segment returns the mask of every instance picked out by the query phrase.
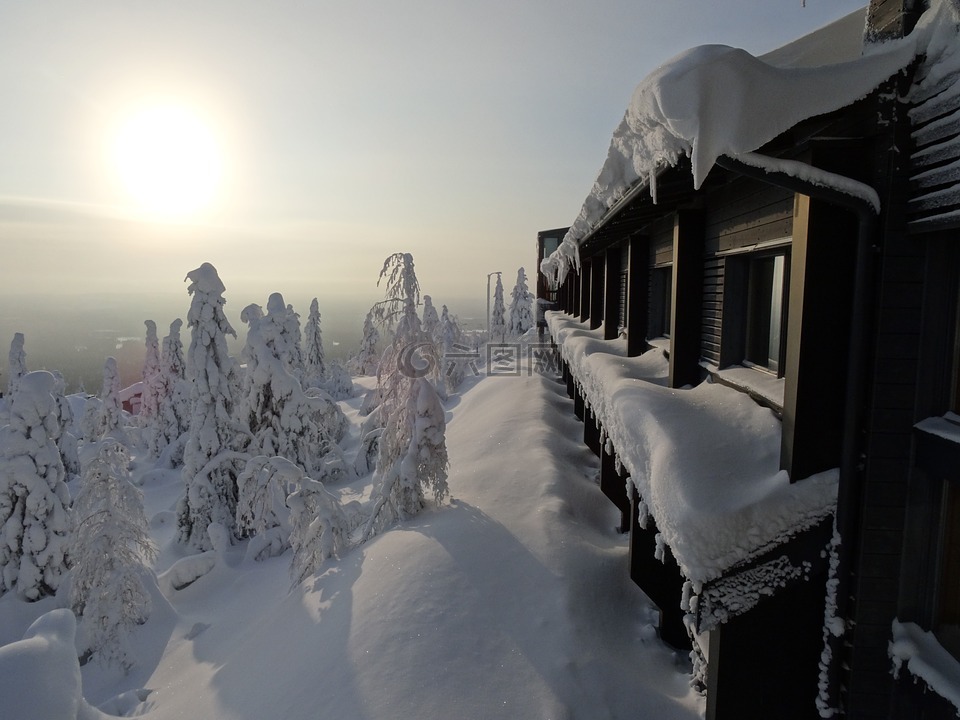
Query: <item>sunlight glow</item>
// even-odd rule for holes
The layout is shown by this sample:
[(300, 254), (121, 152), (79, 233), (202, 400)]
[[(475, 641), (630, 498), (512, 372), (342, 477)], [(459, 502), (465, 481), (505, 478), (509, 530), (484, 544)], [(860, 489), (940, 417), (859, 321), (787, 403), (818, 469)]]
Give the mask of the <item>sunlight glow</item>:
[(217, 139), (207, 122), (187, 107), (175, 104), (150, 105), (127, 117), (112, 140), (112, 160), (124, 190), (133, 198), (142, 210), (158, 220), (182, 220), (194, 215), (212, 203), (221, 181), (223, 163)]

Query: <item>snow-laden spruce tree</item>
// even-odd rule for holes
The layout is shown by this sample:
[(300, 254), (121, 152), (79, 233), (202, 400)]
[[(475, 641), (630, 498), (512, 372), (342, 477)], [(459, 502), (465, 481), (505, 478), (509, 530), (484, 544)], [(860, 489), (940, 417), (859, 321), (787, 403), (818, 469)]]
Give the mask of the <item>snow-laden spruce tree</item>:
[(338, 555), (347, 546), (348, 520), (337, 498), (327, 491), (322, 482), (301, 475), (297, 482), (299, 488), (286, 499), (291, 511), (291, 525), (290, 543), (293, 549), (293, 556), (291, 560), (291, 575), (296, 586), (317, 571), (324, 560)]
[(15, 333), (10, 345), (8, 357), (8, 375), (7, 396), (12, 397), (16, 392), (19, 386), (20, 378), (27, 372), (26, 365), (26, 354), (24, 350), (24, 346), (25, 338), (23, 333)]
[(448, 394), (456, 391), (462, 382), (465, 375), (465, 364), (469, 359), (469, 355), (465, 357), (464, 348), (461, 344), (462, 332), (455, 318), (449, 314), (447, 306), (443, 305), (435, 337), (435, 342), (438, 346), (442, 357), (442, 377), (445, 389)]
[(343, 364), (338, 361), (333, 361), (327, 367), (327, 378), (323, 385), (323, 389), (335, 400), (343, 400), (351, 398), (356, 395), (356, 390), (354, 386), (353, 379), (350, 373)]
[(155, 322), (149, 319), (144, 321), (146, 329), (145, 352), (142, 374), (142, 384), (141, 403), (138, 418), (138, 424), (144, 431), (147, 437), (148, 447), (153, 448), (158, 444), (153, 436), (158, 432), (158, 426), (159, 408), (164, 389), (163, 379), (160, 366), (160, 346)]
[(509, 307), (509, 318), (507, 331), (510, 336), (521, 336), (534, 326), (535, 320), (533, 313), (533, 296), (528, 289), (525, 271), (522, 266), (518, 271), (516, 283), (511, 294), (511, 301)]
[(103, 382), (100, 396), (101, 402), (98, 435), (102, 437), (119, 431), (123, 424), (123, 413), (122, 404), (120, 399), (121, 383), (116, 359), (112, 357), (107, 357), (104, 363), (103, 374)]
[(57, 379), (48, 371), (35, 371), (22, 376), (11, 406), (9, 424), (0, 429), (0, 594), (16, 589), (19, 596), (32, 602), (56, 591), (67, 568), (70, 496), (64, 478), (64, 470), (57, 444), (61, 430), (55, 390)]
[(380, 341), (380, 336), (374, 316), (374, 309), (370, 310), (365, 317), (360, 348), (357, 355), (350, 361), (350, 369), (358, 375), (376, 375), (380, 360), (380, 355), (377, 346)]
[(436, 309), (432, 302), (432, 298), (428, 295), (423, 295), (422, 329), (429, 337), (434, 338), (438, 328), (440, 320)]
[(379, 279), (387, 278), (386, 299), (375, 306), (376, 317), (396, 322), (393, 341), (383, 356), (378, 374), (378, 384), (381, 399), (380, 414), (383, 429), (379, 439), (373, 508), (363, 536), (367, 539), (393, 522), (411, 517), (423, 507), (426, 488), (431, 491), (436, 502), (441, 502), (447, 493), (447, 461), (444, 412), (437, 392), (427, 376), (437, 372), (439, 361), (434, 343), (423, 331), (415, 308), (420, 298), (412, 255), (397, 253), (386, 259)]
[(191, 330), (191, 340), (187, 355), (186, 375), (191, 383), (191, 401), (192, 409), (184, 455), (185, 496), (178, 505), (178, 538), (180, 542), (200, 551), (212, 548), (208, 527), (214, 522), (233, 532), (235, 523), (238, 452), (248, 439), (234, 415), (238, 388), (236, 362), (228, 353), (226, 335), (236, 335), (223, 311), (225, 288), (214, 266), (205, 263), (187, 274), (188, 292), (192, 297), (187, 322)]
[(171, 323), (168, 336), (163, 338), (160, 357), (160, 377), (162, 385), (158, 405), (156, 431), (150, 435), (150, 451), (152, 456), (158, 458), (169, 448), (173, 451), (169, 459), (170, 463), (175, 465), (182, 460), (183, 448), (176, 443), (188, 432), (191, 412), (190, 387), (185, 377), (185, 362), (180, 332), (183, 320), (177, 319)]
[(490, 327), (490, 342), (504, 342), (507, 330), (505, 316), (504, 295), (504, 291), (500, 275), (498, 273), (495, 289), (493, 307), (491, 312)]
[(119, 442), (109, 439), (100, 444), (96, 455), (83, 470), (80, 488), (74, 501), (72, 526), (70, 603), (75, 613), (82, 618), (79, 629), (81, 652), (86, 652), (104, 664), (114, 664), (128, 670), (136, 660), (129, 647), (128, 636), (132, 629), (148, 619), (151, 607), (150, 597), (142, 578), (150, 573), (149, 564), (156, 556), (156, 549), (151, 539), (140, 492), (129, 480), (129, 454)]
[(238, 498), (236, 520), (238, 530), (241, 535), (252, 536), (246, 554), (257, 561), (281, 554), (290, 547), (290, 513), (287, 504), (287, 484), (299, 481), (303, 474), (300, 468), (285, 458), (257, 455), (249, 460), (238, 478)]
[(78, 447), (78, 440), (73, 430), (74, 415), (69, 402), (66, 397), (66, 382), (64, 376), (58, 371), (54, 371), (55, 385), (53, 393), (56, 401), (58, 423), (60, 427), (60, 433), (56, 442), (58, 447), (65, 472), (65, 479), (68, 483), (80, 476), (81, 470)]
[(292, 305), (283, 305), (283, 296), (279, 293), (274, 293), (268, 298), (267, 311), (275, 317), (275, 321), (281, 328), (280, 336), (275, 341), (276, 351), (288, 371), (299, 381), (302, 377), (305, 369), (300, 322), (300, 316), (295, 311)]
[(322, 341), (321, 322), (321, 316), (317, 297), (312, 299), (309, 315), (303, 331), (304, 337), (304, 370), (303, 383), (304, 387), (322, 387), (327, 378), (327, 371)]
[[(342, 438), (348, 423), (341, 410), (323, 390), (312, 388), (306, 393), (285, 361), (287, 309), (280, 300), (269, 305), (270, 311), (264, 316), (257, 305), (246, 307), (240, 317), (249, 325), (243, 355), (246, 367), (241, 415), (252, 436), (252, 441), (247, 450), (251, 455), (282, 456), (300, 466), (310, 475), (324, 472), (325, 454), (335, 450), (334, 444)], [(271, 298), (280, 297), (276, 292)]]

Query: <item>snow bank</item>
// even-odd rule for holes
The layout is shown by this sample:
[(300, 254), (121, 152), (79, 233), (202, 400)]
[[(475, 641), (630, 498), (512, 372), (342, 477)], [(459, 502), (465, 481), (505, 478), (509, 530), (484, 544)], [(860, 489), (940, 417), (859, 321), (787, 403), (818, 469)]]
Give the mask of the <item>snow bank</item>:
[(22, 640), (0, 647), (0, 705), (4, 718), (11, 720), (94, 720), (103, 716), (85, 702), (82, 696), (80, 668), (75, 647), (76, 619), (71, 611), (59, 608), (42, 615), (28, 629)]
[(590, 412), (596, 417), (645, 504), (685, 576), (696, 583), (712, 580), (734, 565), (762, 553), (795, 534), (816, 524), (835, 509), (838, 477), (835, 470), (791, 485), (787, 473), (779, 469), (781, 423), (771, 411), (756, 404), (745, 393), (708, 381), (688, 390), (667, 388), (668, 364), (663, 352), (655, 349), (635, 358), (626, 358), (622, 341), (602, 341), (602, 331), (592, 331), (560, 312), (547, 313), (550, 331), (579, 386)]
[(644, 79), (635, 90), (624, 117), (613, 135), (605, 162), (579, 214), (558, 249), (541, 263), (541, 271), (549, 277), (562, 277), (578, 260), (578, 247), (612, 207), (630, 191), (646, 184), (656, 202), (656, 175), (662, 169), (676, 165), (682, 155), (691, 158), (694, 188), (699, 188), (720, 155), (736, 157), (753, 152), (793, 126), (809, 118), (843, 108), (864, 97), (934, 44), (942, 46), (944, 34), (956, 38), (956, 13), (948, 0), (934, 0), (909, 38), (867, 48), (863, 57), (814, 67), (805, 66), (812, 52), (798, 50), (797, 66), (790, 66), (790, 53), (768, 54), (763, 60), (740, 49), (719, 45), (707, 45), (689, 49), (661, 65)]

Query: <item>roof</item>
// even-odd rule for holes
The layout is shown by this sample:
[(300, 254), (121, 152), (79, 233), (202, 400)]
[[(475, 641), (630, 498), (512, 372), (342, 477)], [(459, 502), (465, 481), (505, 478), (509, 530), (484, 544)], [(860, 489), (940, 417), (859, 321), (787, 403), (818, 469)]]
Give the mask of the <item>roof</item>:
[[(848, 16), (816, 33), (759, 58), (740, 49), (719, 45), (700, 46), (679, 54), (653, 71), (637, 87), (622, 121), (613, 134), (606, 161), (579, 214), (556, 252), (542, 262), (541, 271), (546, 275), (558, 279), (579, 262), (578, 247), (616, 209), (625, 196), (647, 188), (656, 202), (657, 176), (664, 168), (677, 166), (681, 158), (689, 158), (694, 188), (699, 188), (719, 157), (724, 155), (747, 160), (753, 152), (804, 120), (841, 109), (872, 93), (879, 85), (909, 65), (919, 54), (941, 57), (951, 38), (955, 40), (960, 19), (953, 0), (932, 0), (930, 9), (924, 14), (913, 33), (905, 39), (867, 46), (860, 56), (849, 59), (855, 16)], [(832, 37), (847, 37), (832, 54), (824, 50)], [(809, 63), (838, 59), (842, 61), (813, 67)]]

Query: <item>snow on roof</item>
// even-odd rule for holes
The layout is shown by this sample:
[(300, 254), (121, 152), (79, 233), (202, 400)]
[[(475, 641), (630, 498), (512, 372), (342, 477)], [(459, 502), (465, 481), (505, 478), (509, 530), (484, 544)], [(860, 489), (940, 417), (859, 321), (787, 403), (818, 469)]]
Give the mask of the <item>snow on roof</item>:
[(923, 680), (929, 688), (955, 706), (960, 715), (960, 664), (954, 656), (941, 646), (933, 634), (924, 630), (914, 623), (899, 621), (895, 619), (892, 624), (892, 639), (888, 647), (888, 652), (893, 664), (893, 674), (896, 678), (905, 663), (909, 672)]
[(601, 331), (593, 331), (561, 312), (548, 312), (547, 317), (551, 333), (580, 387), (585, 402), (602, 426), (658, 528), (686, 577), (695, 582), (708, 582), (739, 562), (751, 559), (819, 522), (835, 510), (838, 476), (835, 470), (793, 484), (779, 465), (781, 424), (771, 410), (759, 406), (745, 394), (717, 383), (706, 382), (689, 389), (667, 388), (668, 364), (661, 350), (654, 349), (638, 357), (627, 358), (623, 341), (603, 341)]
[[(648, 186), (656, 202), (656, 173), (666, 167), (675, 166), (682, 155), (691, 158), (694, 188), (699, 188), (720, 155), (736, 157), (752, 152), (803, 120), (842, 108), (866, 96), (907, 65), (939, 35), (956, 36), (956, 13), (951, 0), (934, 0), (910, 37), (867, 47), (861, 57), (847, 59), (848, 49), (837, 55), (844, 61), (811, 67), (806, 63), (831, 57), (815, 52), (816, 39), (808, 36), (801, 44), (757, 58), (743, 50), (721, 45), (706, 45), (687, 50), (655, 69), (637, 86), (623, 119), (613, 135), (606, 160), (580, 212), (557, 250), (540, 264), (542, 273), (557, 279), (578, 262), (578, 247), (617, 202), (634, 188)], [(840, 30), (828, 25), (823, 31), (825, 38)], [(844, 27), (852, 23), (850, 16), (837, 21)]]
[(863, 39), (866, 22), (866, 6), (825, 26), (758, 57), (765, 62), (776, 67), (816, 67), (850, 61), (859, 58), (863, 51)]

